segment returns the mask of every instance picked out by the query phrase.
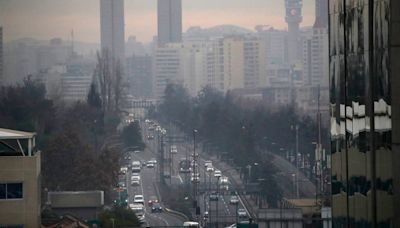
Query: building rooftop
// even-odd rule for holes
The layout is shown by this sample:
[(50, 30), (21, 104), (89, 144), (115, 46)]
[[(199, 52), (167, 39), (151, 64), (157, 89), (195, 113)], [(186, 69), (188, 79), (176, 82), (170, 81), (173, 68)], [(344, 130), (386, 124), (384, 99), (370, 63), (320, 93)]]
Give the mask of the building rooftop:
[(37, 134), (35, 133), (20, 131), (12, 130), (8, 129), (0, 128), (0, 140), (3, 139), (30, 139), (32, 138)]
[(30, 156), (34, 155), (35, 147), (36, 142), (35, 141), (36, 133), (30, 132), (19, 131), (15, 130), (0, 128), (0, 156)]

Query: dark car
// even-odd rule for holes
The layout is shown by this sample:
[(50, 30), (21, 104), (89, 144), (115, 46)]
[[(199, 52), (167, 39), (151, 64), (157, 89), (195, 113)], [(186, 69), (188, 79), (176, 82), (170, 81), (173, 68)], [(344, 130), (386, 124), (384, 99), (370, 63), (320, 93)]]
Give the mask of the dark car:
[(160, 204), (158, 203), (153, 203), (152, 207), (151, 208), (151, 212), (154, 213), (160, 213), (162, 212), (162, 208)]
[(218, 194), (216, 192), (212, 192), (209, 196), (209, 200), (212, 201), (218, 201)]

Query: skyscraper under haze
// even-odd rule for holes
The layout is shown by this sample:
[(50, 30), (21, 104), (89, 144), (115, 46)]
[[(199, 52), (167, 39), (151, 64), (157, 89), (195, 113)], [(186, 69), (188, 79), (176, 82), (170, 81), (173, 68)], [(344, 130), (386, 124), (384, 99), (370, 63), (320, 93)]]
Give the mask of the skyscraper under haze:
[(328, 8), (328, 0), (315, 0), (315, 15), (316, 21), (315, 19), (314, 27), (328, 27), (328, 12), (327, 14)]
[(300, 24), (302, 21), (302, 0), (285, 0), (286, 15), (285, 19), (288, 25), (288, 60), (290, 65), (296, 64), (300, 61), (299, 40), (300, 35), (299, 32), (299, 28)]
[(182, 41), (182, 0), (158, 0), (157, 8), (158, 16), (158, 44), (163, 45), (167, 43), (174, 43)]
[(343, 0), (330, 0), (329, 8), (330, 60), (330, 98), (331, 126), (332, 178), (332, 205), (333, 227), (344, 228), (358, 228), (365, 227), (384, 228), (400, 227), (400, 92), (400, 69), (399, 65), (400, 57), (400, 2), (396, 0), (371, 0), (365, 1)]
[(124, 44), (125, 42), (124, 33), (124, 0), (100, 0), (100, 6), (101, 40), (101, 46), (102, 50), (107, 49), (116, 62), (119, 60), (122, 64), (125, 62)]

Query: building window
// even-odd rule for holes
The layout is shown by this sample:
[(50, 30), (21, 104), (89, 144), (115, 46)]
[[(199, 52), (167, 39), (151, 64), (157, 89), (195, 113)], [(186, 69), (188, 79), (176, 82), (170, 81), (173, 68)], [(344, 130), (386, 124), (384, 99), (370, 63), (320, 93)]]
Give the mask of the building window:
[[(0, 183), (0, 199), (22, 199), (23, 197), (23, 184), (21, 183)], [(1, 228), (1, 225), (0, 227)]]

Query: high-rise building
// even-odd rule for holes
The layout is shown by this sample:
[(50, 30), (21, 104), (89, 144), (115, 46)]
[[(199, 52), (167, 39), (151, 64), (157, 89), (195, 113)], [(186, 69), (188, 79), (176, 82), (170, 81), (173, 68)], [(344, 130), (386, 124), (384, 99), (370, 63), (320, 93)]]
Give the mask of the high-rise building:
[(158, 44), (163, 45), (167, 43), (176, 43), (182, 41), (182, 0), (158, 0), (157, 6), (158, 16)]
[(244, 88), (256, 88), (261, 87), (260, 81), (264, 78), (266, 73), (266, 69), (265, 62), (266, 62), (265, 43), (261, 39), (257, 37), (250, 36), (245, 38), (244, 43)]
[(328, 8), (328, 0), (315, 0), (315, 15), (316, 19), (314, 25), (314, 27), (328, 27), (328, 12), (327, 14)]
[(124, 33), (124, 0), (100, 0), (100, 13), (101, 35), (101, 45), (102, 51), (107, 50), (111, 55), (115, 62), (119, 60), (121, 64), (125, 64), (125, 59), (124, 46), (125, 42)]
[(158, 99), (162, 98), (164, 96), (164, 92), (166, 87), (169, 83), (174, 83), (183, 84), (183, 81), (181, 65), (182, 65), (181, 58), (181, 48), (174, 46), (165, 46), (156, 48), (153, 57), (153, 76), (154, 74), (153, 81), (153, 96)]
[(288, 61), (290, 65), (293, 65), (299, 62), (300, 57), (299, 52), (299, 40), (300, 36), (299, 29), (300, 24), (302, 21), (302, 0), (285, 0), (286, 14), (286, 15), (285, 19), (288, 25)]
[(333, 227), (400, 227), (400, 94), (400, 63), (400, 39), (400, 2), (396, 0), (355, 1), (345, 0), (331, 0), (329, 8), (330, 50), (330, 102), (331, 124), (332, 180), (332, 205)]
[(129, 80), (130, 86), (130, 93), (133, 97), (138, 98), (147, 98), (151, 97), (152, 89), (152, 57), (148, 55), (140, 56), (142, 55), (134, 55), (127, 58), (127, 76)]
[(0, 29), (0, 85), (3, 84), (4, 84), (3, 67), (3, 30), (1, 26)]

